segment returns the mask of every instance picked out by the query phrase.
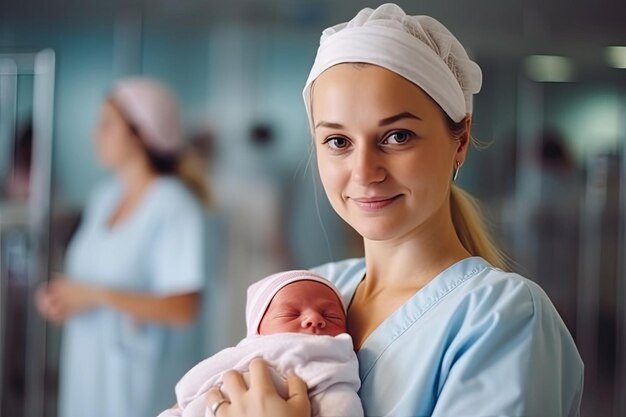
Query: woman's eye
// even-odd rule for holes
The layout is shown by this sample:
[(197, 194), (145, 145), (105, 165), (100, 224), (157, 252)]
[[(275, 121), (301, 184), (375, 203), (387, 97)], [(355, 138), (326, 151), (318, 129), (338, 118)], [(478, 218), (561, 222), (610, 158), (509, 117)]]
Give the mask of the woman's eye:
[(349, 144), (349, 142), (346, 138), (340, 137), (329, 137), (324, 143), (329, 145), (329, 147), (333, 149), (338, 150), (346, 148)]
[(403, 144), (407, 142), (411, 139), (412, 136), (410, 132), (404, 131), (398, 131), (392, 133), (385, 138), (384, 142), (388, 144)]

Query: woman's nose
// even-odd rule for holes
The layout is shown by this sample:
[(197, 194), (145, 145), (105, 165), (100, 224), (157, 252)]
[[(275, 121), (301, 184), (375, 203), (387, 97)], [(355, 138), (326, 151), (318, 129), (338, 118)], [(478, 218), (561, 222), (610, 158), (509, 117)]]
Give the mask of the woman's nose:
[(360, 185), (366, 186), (375, 183), (382, 182), (386, 177), (386, 171), (383, 166), (378, 150), (367, 146), (363, 146), (353, 153), (352, 174), (352, 179)]

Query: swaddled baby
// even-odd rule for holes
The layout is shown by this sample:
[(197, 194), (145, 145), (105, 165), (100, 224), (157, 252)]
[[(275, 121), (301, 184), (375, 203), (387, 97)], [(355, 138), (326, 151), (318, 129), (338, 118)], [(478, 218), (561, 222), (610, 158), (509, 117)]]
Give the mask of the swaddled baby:
[[(293, 371), (307, 383), (311, 404), (312, 416), (329, 417), (363, 417), (363, 411), (357, 392), (360, 387), (357, 358), (353, 348), (352, 339), (346, 332), (346, 309), (340, 294), (333, 284), (322, 277), (307, 271), (288, 271), (272, 275), (248, 287), (246, 311), (247, 335), (237, 346), (225, 349), (197, 364), (176, 384), (177, 407), (163, 412), (158, 417), (215, 417), (206, 405), (205, 394), (213, 386), (221, 383), (223, 374), (232, 369), (242, 372), (247, 381), (249, 363), (256, 357), (263, 357), (270, 366), (270, 372), (280, 394), (287, 398), (286, 372)], [(228, 398), (228, 392), (223, 393)]]

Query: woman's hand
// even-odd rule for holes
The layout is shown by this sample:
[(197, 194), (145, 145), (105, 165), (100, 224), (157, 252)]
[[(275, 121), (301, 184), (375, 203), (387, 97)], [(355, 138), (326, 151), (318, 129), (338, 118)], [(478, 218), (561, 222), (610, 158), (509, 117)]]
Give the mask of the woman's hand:
[[(230, 371), (225, 374), (223, 380), (223, 390), (229, 394), (227, 400), (217, 408), (215, 417), (310, 417), (310, 403), (305, 382), (297, 376), (292, 374), (287, 376), (288, 390), (288, 399), (284, 399), (279, 395), (270, 376), (268, 367), (264, 360), (257, 358), (250, 363), (250, 387), (247, 386), (241, 374), (235, 371)], [(219, 388), (215, 387), (208, 391), (206, 398), (206, 404), (209, 409), (225, 398)]]
[(44, 318), (56, 324), (62, 324), (67, 318), (84, 311), (93, 308), (99, 304), (101, 299), (101, 289), (90, 285), (75, 282), (62, 275), (56, 275), (51, 282), (38, 288), (35, 297), (36, 306)]
[(96, 307), (110, 308), (125, 314), (139, 323), (147, 322), (175, 326), (186, 326), (196, 319), (201, 300), (200, 292), (193, 292), (164, 296), (147, 293), (119, 291), (104, 287), (74, 281), (58, 273), (47, 285), (40, 286), (36, 292), (35, 301), (38, 309), (44, 318), (56, 324), (61, 324), (68, 318), (74, 315)]

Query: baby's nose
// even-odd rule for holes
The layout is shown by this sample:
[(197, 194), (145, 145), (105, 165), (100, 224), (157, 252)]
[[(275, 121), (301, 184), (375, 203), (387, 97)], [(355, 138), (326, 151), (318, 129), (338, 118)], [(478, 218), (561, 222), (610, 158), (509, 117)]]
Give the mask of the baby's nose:
[(301, 324), (303, 328), (324, 328), (326, 325), (326, 321), (322, 315), (316, 312), (309, 312), (311, 313), (305, 314)]

